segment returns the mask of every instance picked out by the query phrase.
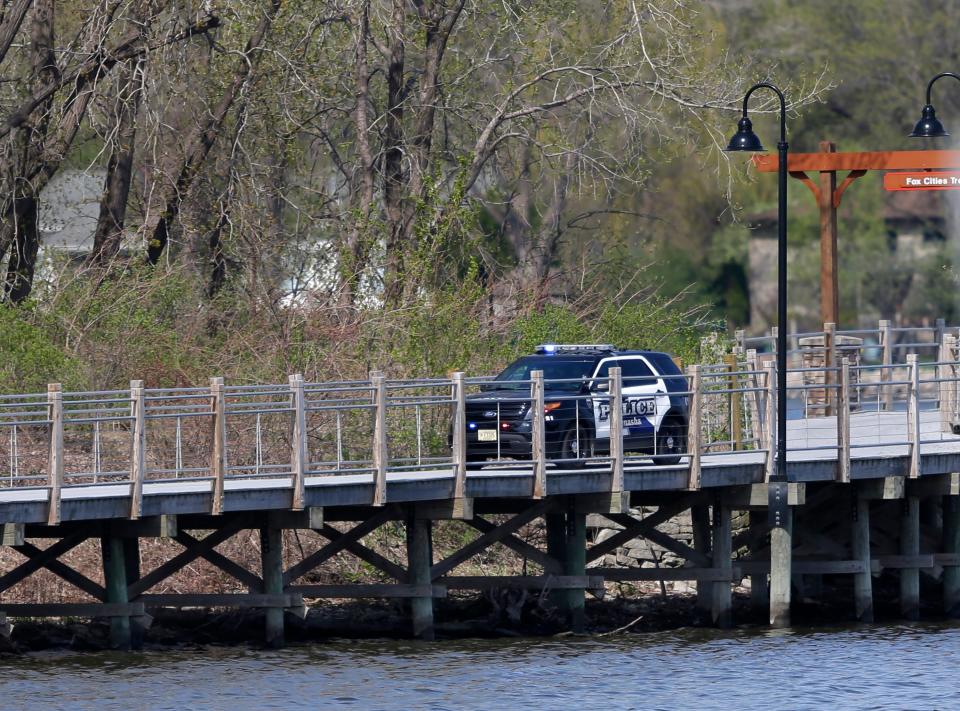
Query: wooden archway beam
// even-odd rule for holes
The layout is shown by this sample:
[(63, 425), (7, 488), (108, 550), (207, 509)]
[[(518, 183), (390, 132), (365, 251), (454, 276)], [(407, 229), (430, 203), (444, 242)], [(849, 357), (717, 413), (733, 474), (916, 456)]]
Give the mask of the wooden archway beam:
[[(815, 171), (910, 170), (960, 169), (960, 151), (952, 150), (925, 150), (917, 151), (842, 152), (792, 153), (788, 157), (788, 171)], [(753, 156), (752, 161), (759, 172), (777, 172), (779, 163), (778, 156), (774, 154), (760, 154)]]

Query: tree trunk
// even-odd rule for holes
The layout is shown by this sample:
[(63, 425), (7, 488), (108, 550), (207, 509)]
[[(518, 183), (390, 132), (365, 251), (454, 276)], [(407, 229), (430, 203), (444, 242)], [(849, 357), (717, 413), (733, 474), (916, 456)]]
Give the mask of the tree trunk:
[[(12, 224), (12, 244), (4, 286), (4, 295), (12, 303), (21, 303), (31, 291), (40, 238), (37, 215), (39, 187), (29, 180), (18, 180), (14, 187), (14, 198), (11, 206), (14, 218)], [(58, 74), (54, 52), (54, 0), (35, 0), (31, 22), (31, 65), (34, 81), (41, 86), (52, 82)], [(34, 111), (20, 130), (24, 132), (21, 176), (26, 176), (33, 172), (31, 168), (41, 160), (48, 131), (52, 97)], [(0, 245), (5, 251), (6, 245)]]
[(234, 73), (233, 81), (204, 124), (195, 128), (187, 138), (183, 155), (168, 162), (163, 171), (167, 181), (159, 191), (160, 195), (150, 218), (145, 222), (143, 229), (148, 238), (147, 259), (150, 264), (157, 264), (167, 247), (170, 225), (178, 216), (182, 197), (186, 195), (203, 165), (222, 128), (227, 115), (250, 76), (256, 62), (258, 51), (281, 5), (280, 0), (271, 0), (248, 43)]
[[(119, 252), (122, 242), (127, 204), (132, 177), (132, 169), (135, 150), (136, 118), (142, 94), (141, 87), (144, 68), (144, 58), (140, 56), (121, 67), (117, 81), (118, 88), (115, 100), (116, 137), (108, 163), (105, 185), (100, 204), (92, 251), (88, 258), (88, 264), (102, 266), (111, 263)], [(140, 0), (135, 7), (133, 18), (135, 26), (139, 28), (141, 39), (145, 37), (152, 14), (152, 0)]]
[(384, 205), (387, 219), (386, 256), (384, 279), (384, 300), (388, 307), (398, 307), (402, 294), (404, 273), (403, 262), (403, 252), (411, 246), (404, 243), (405, 230), (404, 216), (405, 181), (403, 167), (403, 125), (405, 92), (404, 77), (406, 26), (406, 0), (394, 0), (390, 36), (389, 55), (387, 61), (387, 106), (384, 133)]

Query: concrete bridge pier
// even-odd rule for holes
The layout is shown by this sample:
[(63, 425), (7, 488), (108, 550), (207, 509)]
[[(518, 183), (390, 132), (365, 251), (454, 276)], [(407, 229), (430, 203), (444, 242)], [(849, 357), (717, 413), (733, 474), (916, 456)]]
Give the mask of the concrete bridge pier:
[(770, 577), (769, 600), (769, 622), (772, 627), (778, 628), (789, 627), (791, 620), (790, 614), (791, 602), (793, 527), (793, 508), (787, 505), (784, 510), (784, 519), (781, 526), (772, 528), (770, 532)]
[[(128, 601), (127, 584), (127, 568), (124, 541), (119, 537), (111, 535), (101, 537), (102, 559), (105, 583), (106, 602), (115, 604), (126, 605)], [(110, 617), (110, 644), (112, 648), (122, 650), (130, 650), (132, 645), (130, 616), (125, 615), (115, 615)]]
[[(283, 579), (283, 558), (282, 529), (271, 523), (268, 516), (268, 523), (260, 528), (261, 558), (263, 581), (263, 593), (267, 595), (282, 595), (284, 586)], [(284, 625), (284, 609), (280, 607), (268, 607), (264, 609), (265, 623), (265, 644), (272, 648), (283, 647), (285, 634)]]
[(410, 598), (410, 608), (413, 638), (433, 640), (435, 636), (431, 568), (433, 564), (432, 523), (430, 519), (416, 517), (412, 508), (406, 519), (406, 530), (409, 584), (425, 588), (426, 594)]

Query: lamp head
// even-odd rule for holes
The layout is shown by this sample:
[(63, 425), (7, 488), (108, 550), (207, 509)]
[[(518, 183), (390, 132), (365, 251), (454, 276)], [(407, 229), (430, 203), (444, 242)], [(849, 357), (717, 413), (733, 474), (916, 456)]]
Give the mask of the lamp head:
[(925, 138), (944, 137), (949, 135), (946, 131), (941, 122), (936, 118), (935, 109), (930, 103), (923, 107), (921, 119), (916, 124), (912, 132), (908, 137), (921, 137)]
[(738, 122), (738, 130), (730, 140), (728, 146), (725, 150), (731, 152), (758, 152), (765, 151), (757, 135), (753, 132), (752, 123), (748, 117), (744, 115)]

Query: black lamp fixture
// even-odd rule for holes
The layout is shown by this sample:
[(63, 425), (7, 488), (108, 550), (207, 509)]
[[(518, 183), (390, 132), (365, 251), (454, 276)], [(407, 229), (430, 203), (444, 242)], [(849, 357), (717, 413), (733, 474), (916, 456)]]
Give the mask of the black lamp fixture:
[(960, 75), (950, 72), (944, 72), (936, 75), (929, 81), (926, 91), (926, 103), (922, 110), (922, 115), (920, 120), (916, 123), (914, 128), (909, 137), (933, 138), (950, 136), (936, 116), (935, 110), (931, 102), (931, 93), (933, 85), (938, 79), (948, 76), (960, 80)]
[(765, 88), (776, 93), (780, 106), (780, 139), (777, 145), (779, 161), (778, 168), (778, 283), (777, 384), (777, 416), (776, 465), (770, 479), (769, 495), (770, 499), (769, 507), (771, 526), (782, 527), (786, 525), (787, 505), (786, 428), (787, 384), (787, 175), (788, 144), (786, 140), (785, 94), (776, 86), (766, 82), (760, 82), (751, 87), (744, 96), (742, 114), (736, 134), (732, 137), (726, 151), (764, 151), (759, 139), (753, 131), (751, 122), (748, 116), (748, 100), (755, 90)]

